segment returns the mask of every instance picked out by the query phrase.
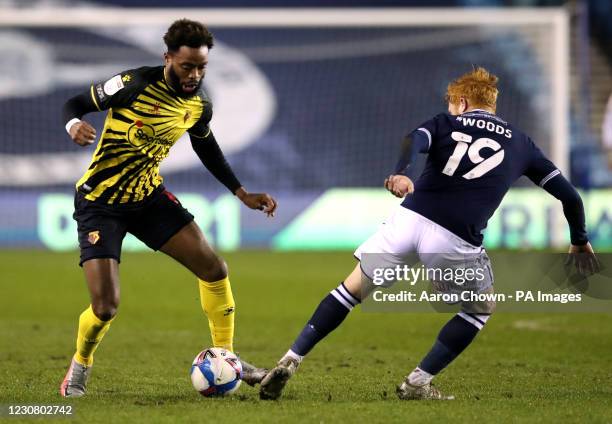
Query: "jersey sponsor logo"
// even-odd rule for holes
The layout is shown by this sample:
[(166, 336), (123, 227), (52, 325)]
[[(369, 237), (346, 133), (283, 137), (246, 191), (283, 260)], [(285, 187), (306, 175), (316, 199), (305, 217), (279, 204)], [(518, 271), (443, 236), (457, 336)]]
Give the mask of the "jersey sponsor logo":
[(140, 147), (145, 144), (154, 144), (166, 146), (171, 146), (174, 144), (174, 140), (172, 140), (156, 136), (155, 128), (151, 125), (145, 124), (142, 121), (138, 120), (128, 129), (127, 136), (128, 140), (134, 147)]
[(122, 79), (121, 75), (116, 75), (104, 83), (103, 89), (105, 94), (109, 96), (111, 96), (115, 94), (124, 87), (124, 83)]
[(512, 130), (508, 129), (501, 125), (495, 124), (494, 122), (488, 121), (482, 119), (478, 119), (466, 117), (460, 117), (456, 119), (461, 121), (464, 126), (470, 126), (496, 133), (497, 134), (503, 135), (507, 138), (512, 138)]
[(88, 242), (93, 245), (95, 245), (100, 239), (100, 231), (98, 230), (94, 231), (92, 231), (88, 233)]

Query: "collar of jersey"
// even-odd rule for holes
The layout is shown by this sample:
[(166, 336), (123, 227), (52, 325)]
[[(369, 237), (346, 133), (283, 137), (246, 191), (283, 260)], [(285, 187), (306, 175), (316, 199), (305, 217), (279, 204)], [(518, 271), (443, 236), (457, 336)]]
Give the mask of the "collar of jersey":
[(485, 110), (481, 109), (474, 109), (467, 112), (465, 112), (462, 114), (476, 113), (476, 112), (489, 114), (491, 115), (495, 115), (495, 114)]
[(507, 122), (495, 114), (481, 109), (475, 109), (468, 112), (465, 112), (459, 116), (462, 116), (467, 114), (476, 113), (481, 113), (489, 115), (502, 122), (506, 125), (507, 125)]

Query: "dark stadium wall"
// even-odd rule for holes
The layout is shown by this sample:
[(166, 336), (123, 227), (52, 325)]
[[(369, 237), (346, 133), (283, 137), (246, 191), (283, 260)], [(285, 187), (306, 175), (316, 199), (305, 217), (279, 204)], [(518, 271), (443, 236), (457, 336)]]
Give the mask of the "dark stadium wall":
[(445, 7), (460, 6), (466, 2), (459, 0), (352, 0), (260, 0), (256, 2), (241, 0), (207, 0), (203, 1), (193, 0), (177, 0), (170, 2), (158, 0), (103, 0), (98, 2), (116, 6), (133, 7), (233, 7), (337, 7)]
[(116, 6), (133, 7), (247, 7), (355, 7), (458, 7), (471, 6), (478, 7), (515, 6), (519, 7), (534, 6), (550, 7), (563, 5), (565, 0), (533, 0), (529, 1), (509, 0), (260, 0), (255, 3), (250, 1), (242, 0), (207, 0), (203, 1), (193, 0), (177, 0), (170, 2), (159, 0), (103, 0), (98, 2)]

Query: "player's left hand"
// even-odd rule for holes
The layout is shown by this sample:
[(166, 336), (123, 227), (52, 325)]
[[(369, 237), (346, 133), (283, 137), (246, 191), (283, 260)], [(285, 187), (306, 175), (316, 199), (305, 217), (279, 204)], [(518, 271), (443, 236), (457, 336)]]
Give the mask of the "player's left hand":
[(570, 265), (575, 264), (578, 273), (584, 276), (592, 275), (600, 271), (600, 267), (599, 262), (591, 246), (588, 242), (584, 245), (570, 245), (568, 256), (566, 260), (566, 265)]
[(414, 186), (412, 181), (407, 177), (403, 175), (391, 175), (385, 179), (384, 184), (385, 188), (389, 191), (395, 196), (399, 198), (404, 198), (407, 194), (411, 194), (414, 190)]
[(269, 217), (273, 217), (277, 206), (277, 202), (273, 197), (266, 193), (249, 193), (243, 188), (239, 188), (235, 195), (248, 207), (252, 209), (262, 210)]

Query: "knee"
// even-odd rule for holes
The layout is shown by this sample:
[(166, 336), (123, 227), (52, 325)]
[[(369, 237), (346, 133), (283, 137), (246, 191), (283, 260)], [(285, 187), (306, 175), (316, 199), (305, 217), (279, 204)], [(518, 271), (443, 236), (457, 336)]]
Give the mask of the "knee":
[(480, 313), (483, 314), (487, 315), (491, 315), (495, 312), (497, 304), (495, 300), (488, 300), (490, 301), (482, 302), (482, 304), (479, 308)]
[(119, 298), (118, 294), (113, 296), (99, 299), (92, 302), (92, 309), (94, 313), (100, 320), (104, 321), (108, 321), (116, 316), (119, 304)]
[(208, 282), (212, 282), (221, 280), (227, 277), (228, 273), (227, 263), (220, 257), (215, 255), (214, 258), (202, 266), (200, 271), (198, 274), (198, 278)]

